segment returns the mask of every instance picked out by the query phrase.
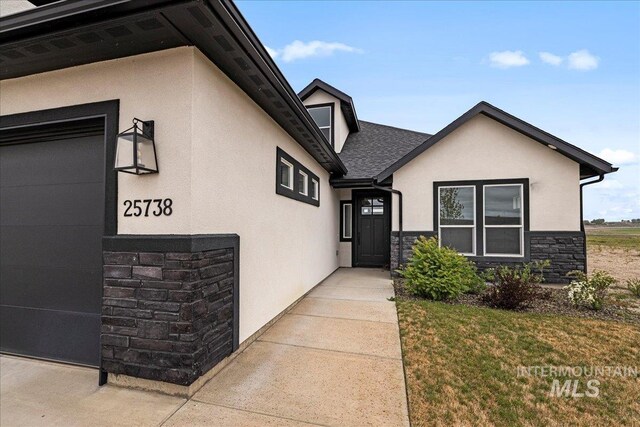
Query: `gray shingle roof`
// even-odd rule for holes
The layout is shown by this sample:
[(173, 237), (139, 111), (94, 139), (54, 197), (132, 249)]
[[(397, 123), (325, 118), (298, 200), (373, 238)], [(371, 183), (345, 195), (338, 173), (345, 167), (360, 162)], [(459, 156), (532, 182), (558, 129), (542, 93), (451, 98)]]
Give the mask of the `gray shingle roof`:
[(360, 120), (360, 132), (350, 133), (339, 156), (342, 161), (348, 169), (348, 174), (341, 178), (348, 179), (372, 178), (376, 176), (426, 140), (430, 134), (407, 130)]

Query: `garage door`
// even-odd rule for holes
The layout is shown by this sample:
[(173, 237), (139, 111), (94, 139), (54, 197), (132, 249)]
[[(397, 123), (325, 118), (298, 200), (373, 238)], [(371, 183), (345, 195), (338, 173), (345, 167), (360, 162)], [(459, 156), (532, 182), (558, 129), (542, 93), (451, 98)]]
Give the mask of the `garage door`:
[(100, 329), (102, 258), (101, 241), (103, 233), (104, 199), (104, 156), (103, 119), (81, 122), (33, 127), (26, 130), (0, 131), (0, 347), (3, 352), (98, 366), (100, 350)]

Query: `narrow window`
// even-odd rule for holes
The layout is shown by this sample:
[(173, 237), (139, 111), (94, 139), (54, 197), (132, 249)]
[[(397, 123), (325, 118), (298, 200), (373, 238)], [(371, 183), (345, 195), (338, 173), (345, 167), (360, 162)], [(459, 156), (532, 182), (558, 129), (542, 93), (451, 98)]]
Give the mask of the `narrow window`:
[(523, 209), (523, 186), (519, 184), (484, 185), (484, 254), (488, 256), (523, 256), (524, 238)]
[(293, 190), (293, 173), (294, 169), (292, 164), (280, 157), (280, 184), (284, 187)]
[(439, 187), (438, 202), (439, 219), (438, 223), (439, 227), (438, 231), (439, 245), (450, 247), (465, 255), (475, 255), (475, 186), (447, 186), (445, 187)]
[(304, 195), (308, 195), (308, 176), (305, 172), (301, 171), (298, 171), (298, 190), (300, 194)]
[(309, 113), (328, 141), (333, 144), (332, 135), (332, 108), (329, 104), (328, 106), (324, 106), (314, 107), (308, 108)]
[(312, 178), (311, 185), (312, 190), (311, 193), (312, 197), (314, 200), (318, 200), (319, 198), (319, 184), (317, 180), (313, 179)]
[(353, 207), (351, 202), (341, 202), (342, 207), (341, 212), (341, 240), (346, 241), (352, 239), (352, 211)]

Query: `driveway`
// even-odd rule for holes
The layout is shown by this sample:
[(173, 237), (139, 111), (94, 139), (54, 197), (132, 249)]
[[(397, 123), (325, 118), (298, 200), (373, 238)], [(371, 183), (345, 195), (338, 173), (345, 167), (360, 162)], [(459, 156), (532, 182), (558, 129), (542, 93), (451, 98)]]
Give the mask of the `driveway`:
[[(69, 425), (162, 425), (166, 426), (199, 425), (243, 426), (368, 425), (409, 426), (408, 415), (396, 311), (394, 303), (387, 300), (394, 294), (387, 272), (371, 269), (339, 269), (311, 292), (238, 356), (189, 400), (108, 386), (97, 389), (95, 371), (7, 357), (2, 358), (1, 424), (8, 425), (62, 424)], [(41, 366), (27, 374), (32, 380), (24, 377), (25, 364)], [(73, 377), (76, 384), (70, 384), (68, 377)]]

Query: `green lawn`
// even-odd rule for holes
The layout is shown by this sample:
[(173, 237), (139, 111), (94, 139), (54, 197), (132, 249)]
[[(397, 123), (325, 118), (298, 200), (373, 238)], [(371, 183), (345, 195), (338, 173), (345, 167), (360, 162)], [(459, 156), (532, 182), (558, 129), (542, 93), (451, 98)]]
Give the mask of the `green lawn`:
[(590, 246), (599, 247), (605, 247), (629, 250), (630, 249), (640, 250), (640, 227), (586, 227), (587, 243)]
[[(640, 420), (640, 378), (600, 378), (599, 397), (551, 397), (552, 377), (517, 377), (517, 366), (607, 366), (616, 365), (640, 367), (640, 329), (629, 324), (555, 316), (546, 316), (423, 301), (397, 300), (412, 425), (504, 425), (629, 425)], [(579, 392), (586, 390), (586, 380), (582, 377)], [(562, 384), (567, 379), (578, 378), (560, 378)]]

